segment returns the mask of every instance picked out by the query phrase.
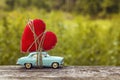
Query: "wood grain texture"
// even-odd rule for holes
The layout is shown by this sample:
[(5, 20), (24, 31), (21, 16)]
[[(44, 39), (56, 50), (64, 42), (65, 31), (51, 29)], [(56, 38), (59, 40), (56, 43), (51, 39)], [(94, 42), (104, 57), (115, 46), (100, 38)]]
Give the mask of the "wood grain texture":
[(47, 68), (37, 69), (39, 68), (25, 69), (24, 67), (18, 66), (14, 66), (10, 65), (12, 66), (0, 66), (0, 80), (120, 80), (120, 67), (111, 66), (107, 67), (109, 66), (70, 66), (57, 69)]

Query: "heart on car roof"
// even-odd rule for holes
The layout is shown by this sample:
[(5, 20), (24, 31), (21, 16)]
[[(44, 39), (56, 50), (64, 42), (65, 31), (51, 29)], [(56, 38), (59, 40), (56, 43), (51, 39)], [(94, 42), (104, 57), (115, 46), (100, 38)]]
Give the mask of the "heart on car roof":
[[(46, 26), (44, 22), (42, 20), (38, 19), (34, 19), (34, 20), (29, 22), (26, 26), (22, 35), (21, 42), (21, 51), (24, 52), (32, 52), (37, 51), (40, 44), (41, 39), (43, 36), (44, 35), (44, 39), (43, 43), (42, 50), (49, 50), (53, 48), (57, 42), (57, 38), (55, 34), (53, 32), (49, 31), (45, 32)], [(45, 34), (43, 34), (44, 32)], [(36, 41), (36, 45), (35, 43)]]

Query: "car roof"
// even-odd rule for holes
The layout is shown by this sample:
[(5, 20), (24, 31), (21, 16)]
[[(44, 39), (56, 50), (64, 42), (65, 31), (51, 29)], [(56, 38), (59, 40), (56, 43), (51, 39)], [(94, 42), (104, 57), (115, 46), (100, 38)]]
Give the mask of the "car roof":
[[(30, 55), (39, 53), (41, 52), (31, 52)], [(42, 52), (42, 54), (47, 54), (47, 52)]]

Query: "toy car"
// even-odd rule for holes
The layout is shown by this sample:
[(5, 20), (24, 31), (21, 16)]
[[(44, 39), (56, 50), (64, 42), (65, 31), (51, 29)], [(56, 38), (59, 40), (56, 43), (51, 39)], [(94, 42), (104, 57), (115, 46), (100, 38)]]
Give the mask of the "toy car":
[[(61, 67), (62, 67), (64, 62), (63, 61), (64, 58), (63, 57), (51, 56), (46, 52), (42, 52), (42, 58), (43, 66), (46, 67), (51, 67), (55, 69)], [(36, 61), (37, 57), (37, 54), (40, 52), (31, 52), (28, 56), (19, 58), (16, 64), (17, 64), (25, 66), (25, 68), (29, 69), (38, 65), (36, 63), (37, 59)]]

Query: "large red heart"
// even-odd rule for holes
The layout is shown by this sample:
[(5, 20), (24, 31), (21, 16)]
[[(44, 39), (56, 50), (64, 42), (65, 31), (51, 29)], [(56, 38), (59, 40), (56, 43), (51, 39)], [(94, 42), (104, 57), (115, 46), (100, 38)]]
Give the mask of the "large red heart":
[[(27, 52), (27, 51), (30, 46), (34, 41), (34, 37), (33, 33), (30, 28), (28, 24), (27, 24), (25, 28), (22, 36), (21, 45), (21, 51), (23, 52)], [(46, 26), (44, 22), (43, 21), (39, 19), (35, 19), (34, 21), (33, 19), (33, 23), (34, 31), (37, 36), (37, 37), (42, 33), (45, 31)], [(29, 52), (35, 51), (38, 49), (34, 46), (36, 45), (34, 43), (33, 45), (29, 50)]]

